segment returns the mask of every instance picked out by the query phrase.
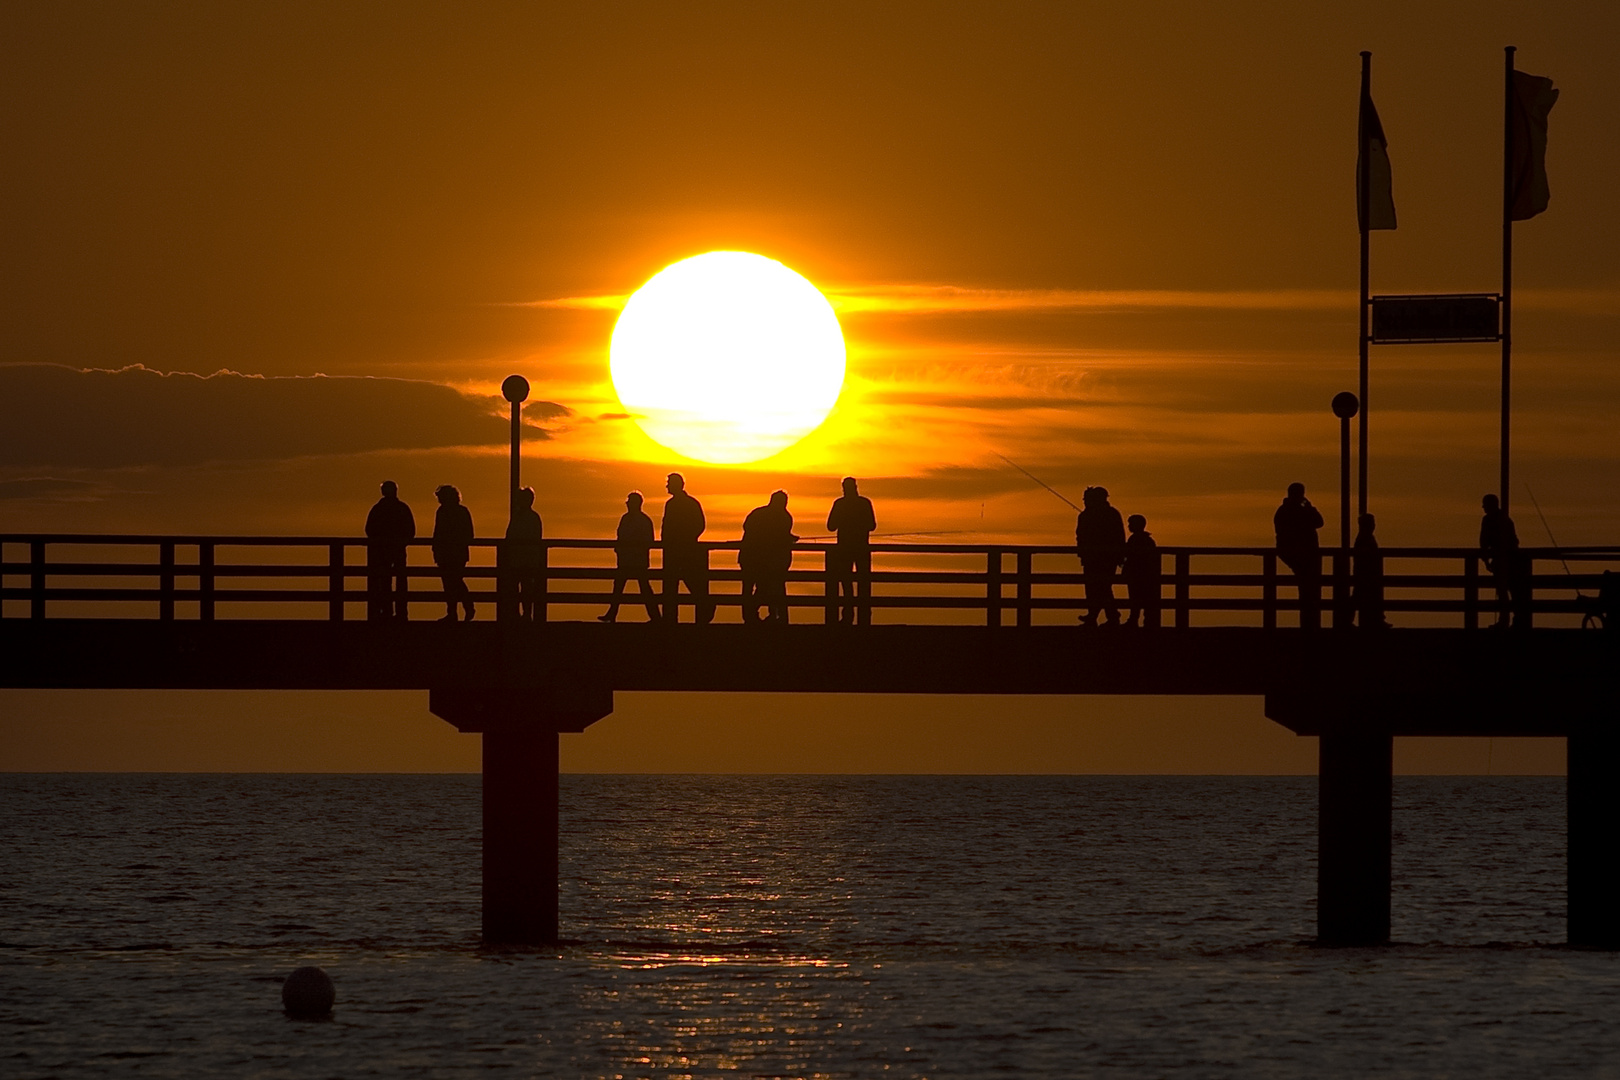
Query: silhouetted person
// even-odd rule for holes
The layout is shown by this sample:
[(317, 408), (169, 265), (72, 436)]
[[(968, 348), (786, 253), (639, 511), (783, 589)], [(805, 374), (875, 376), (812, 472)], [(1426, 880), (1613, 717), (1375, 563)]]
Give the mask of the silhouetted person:
[(1278, 558), (1295, 574), (1300, 606), (1300, 626), (1311, 629), (1320, 628), (1321, 561), (1318, 531), (1324, 524), (1322, 514), (1306, 499), (1304, 484), (1295, 482), (1289, 485), (1286, 497), (1273, 516)]
[(464, 606), (466, 620), (474, 619), (474, 606), (465, 579), (465, 568), (470, 558), (470, 544), (474, 537), (474, 528), (469, 510), (461, 504), (459, 490), (452, 485), (442, 485), (434, 491), (440, 505), (436, 512), (432, 543), (434, 561), (440, 570), (448, 613), (440, 621), (456, 622), (456, 606), (459, 601)]
[(1519, 552), (1519, 541), (1512, 518), (1502, 509), (1497, 495), (1487, 493), (1482, 500), (1483, 516), (1480, 531), (1479, 543), (1485, 568), (1493, 575), (1498, 607), (1497, 627), (1507, 627), (1510, 623), (1519, 621), (1524, 597), (1524, 561)]
[(684, 582), (694, 601), (696, 624), (706, 624), (712, 621), (713, 605), (709, 602), (707, 552), (698, 543), (707, 526), (700, 502), (685, 491), (684, 478), (678, 473), (670, 473), (666, 481), (670, 497), (665, 504), (661, 526), (661, 538), (663, 545), (663, 617), (670, 623), (678, 622), (678, 591), (680, 582)]
[(1119, 511), (1108, 503), (1108, 492), (1104, 487), (1097, 486), (1084, 489), (1082, 501), (1085, 508), (1078, 514), (1076, 530), (1076, 547), (1082, 566), (1088, 612), (1080, 621), (1087, 626), (1097, 625), (1100, 613), (1107, 624), (1118, 625), (1119, 616), (1113, 593), (1114, 576), (1125, 555), (1125, 537), (1124, 524)]
[(1156, 542), (1146, 528), (1146, 518), (1141, 515), (1132, 515), (1126, 520), (1130, 536), (1126, 539), (1122, 575), (1127, 586), (1130, 609), (1124, 625), (1136, 627), (1140, 616), (1144, 628), (1157, 628), (1160, 624), (1161, 580), (1162, 568)]
[(532, 488), (525, 487), (519, 492), (506, 533), (506, 555), (516, 588), (519, 618), (531, 621), (535, 620), (541, 594), (541, 570), (544, 562), (542, 541), (543, 537), (543, 526), (541, 518), (533, 508), (535, 494)]
[(1383, 559), (1375, 534), (1375, 517), (1370, 514), (1361, 514), (1358, 519), (1358, 532), (1353, 544), (1354, 575), (1354, 602), (1359, 626), (1364, 629), (1385, 629), (1391, 625), (1384, 619), (1384, 570)]
[(766, 621), (785, 624), (788, 620), (786, 581), (791, 564), (793, 544), (799, 539), (792, 533), (793, 519), (787, 508), (788, 494), (779, 490), (771, 495), (768, 504), (754, 509), (745, 518), (738, 559), (742, 574), (742, 615), (745, 623), (759, 622), (758, 609), (762, 603), (767, 609)]
[(638, 491), (631, 491), (626, 498), (626, 513), (621, 516), (616, 535), (615, 548), (617, 567), (610, 606), (605, 614), (598, 617), (599, 621), (612, 623), (616, 621), (627, 581), (634, 576), (650, 621), (658, 622), (659, 611), (649, 579), (650, 550), (654, 542), (654, 526), (652, 520), (643, 510), (643, 495)]
[(414, 517), (409, 507), (397, 497), (397, 484), (389, 479), (380, 485), (381, 496), (368, 513), (365, 529), (368, 538), (369, 602), (369, 618), (380, 620), (405, 620), (408, 616), (407, 542), (416, 536)]
[(845, 477), (842, 482), (843, 495), (834, 502), (827, 520), (827, 529), (836, 534), (836, 542), (827, 552), (828, 574), (835, 598), (841, 598), (838, 623), (853, 625), (858, 619), (863, 626), (870, 623), (870, 603), (857, 603), (857, 589), (861, 601), (869, 601), (871, 564), (870, 536), (876, 529), (875, 513), (870, 499), (860, 495), (855, 477)]

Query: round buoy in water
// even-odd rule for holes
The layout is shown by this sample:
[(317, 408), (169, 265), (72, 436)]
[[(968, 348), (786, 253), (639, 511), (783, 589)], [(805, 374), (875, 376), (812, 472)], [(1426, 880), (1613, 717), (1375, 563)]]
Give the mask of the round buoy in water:
[(304, 966), (293, 971), (285, 980), (282, 987), (282, 999), (285, 1011), (290, 1016), (301, 1018), (321, 1017), (330, 1014), (335, 1000), (335, 988), (331, 979), (320, 967)]

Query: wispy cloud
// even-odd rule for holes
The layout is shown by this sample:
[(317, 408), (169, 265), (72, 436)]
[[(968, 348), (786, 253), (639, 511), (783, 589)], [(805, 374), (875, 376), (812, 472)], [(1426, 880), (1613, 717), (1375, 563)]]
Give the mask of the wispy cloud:
[[(1298, 310), (1331, 309), (1354, 303), (1354, 294), (1332, 290), (1208, 291), (1162, 290), (995, 289), (943, 284), (889, 284), (826, 288), (822, 290), (839, 312), (874, 312), (896, 314), (1154, 309), (1163, 308), (1197, 309)], [(621, 310), (629, 294), (603, 294), (532, 301), (519, 305), (547, 309), (598, 311)]]
[(838, 311), (910, 314), (1000, 312), (1051, 312), (1081, 310), (1180, 309), (1303, 310), (1330, 309), (1354, 302), (1354, 295), (1332, 290), (1214, 291), (1158, 290), (995, 289), (933, 284), (858, 286), (826, 291)]
[[(885, 284), (829, 287), (822, 289), (838, 312), (847, 313), (920, 314), (1162, 310), (1340, 311), (1356, 303), (1354, 291), (1326, 289), (1219, 290), (1143, 290), (1021, 289), (984, 288), (946, 284)], [(1620, 314), (1620, 288), (1594, 289), (1543, 289), (1520, 289), (1515, 299), (1525, 307), (1596, 315)], [(619, 311), (630, 294), (600, 294), (521, 302), (518, 306), (557, 310)]]

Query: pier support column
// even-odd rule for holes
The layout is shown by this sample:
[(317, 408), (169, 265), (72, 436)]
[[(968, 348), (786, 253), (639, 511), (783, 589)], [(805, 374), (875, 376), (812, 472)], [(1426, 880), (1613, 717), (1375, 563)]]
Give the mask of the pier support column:
[(540, 944), (558, 941), (559, 780), (558, 775), (559, 734), (550, 730), (488, 731), (482, 733), (482, 939), (487, 943), (514, 944)]
[(1319, 742), (1319, 801), (1318, 942), (1335, 946), (1367, 946), (1387, 943), (1390, 938), (1392, 817), (1392, 737), (1386, 733), (1322, 733)]
[(610, 690), (578, 690), (563, 694), (532, 690), (431, 690), (430, 710), (462, 731), (482, 735), (482, 937), (485, 944), (544, 945), (559, 941), (558, 869), (559, 847), (559, 734), (580, 731), (613, 710)]
[(1620, 734), (1611, 728), (1572, 732), (1567, 739), (1567, 939), (1571, 946), (1598, 949), (1620, 949), (1620, 776)]

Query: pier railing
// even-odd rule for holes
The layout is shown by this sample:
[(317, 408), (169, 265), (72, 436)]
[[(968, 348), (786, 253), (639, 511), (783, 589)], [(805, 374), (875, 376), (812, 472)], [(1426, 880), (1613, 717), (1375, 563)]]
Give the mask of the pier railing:
[[(375, 614), (385, 589), (368, 562), (370, 546), (364, 538), (0, 534), (0, 618), (363, 619)], [(1071, 625), (1088, 607), (1078, 560), (1069, 546), (881, 543), (871, 545), (873, 570), (860, 584), (859, 614), (861, 622), (1006, 626)], [(1477, 548), (1384, 548), (1383, 612), (1396, 625), (1478, 628), (1515, 615), (1522, 625), (1577, 626), (1602, 617), (1597, 599), (1605, 570), (1620, 570), (1620, 547), (1521, 549), (1513, 572), (1493, 576)], [(1324, 547), (1316, 584), (1291, 572), (1272, 547), (1161, 547), (1159, 587), (1138, 590), (1149, 621), (1165, 627), (1347, 625), (1358, 604), (1353, 554)], [(535, 569), (521, 571), (538, 583), (537, 619), (553, 621), (588, 620), (604, 612), (616, 573), (611, 540), (545, 540)], [(795, 550), (788, 597), (792, 622), (837, 621), (837, 587), (826, 571), (831, 545), (802, 542)], [(482, 617), (517, 617), (516, 578), (502, 540), (477, 540), (465, 576)], [(412, 619), (437, 618), (446, 597), (426, 539), (409, 543), (406, 570)], [(703, 545), (709, 556), (709, 597), (722, 623), (742, 617), (736, 541)], [(629, 585), (621, 619), (645, 618), (636, 584)], [(1122, 611), (1134, 606), (1126, 580), (1115, 577), (1116, 604)], [(682, 618), (691, 619), (693, 598), (683, 589), (677, 599)], [(650, 576), (656, 594), (664, 589), (656, 548)]]

